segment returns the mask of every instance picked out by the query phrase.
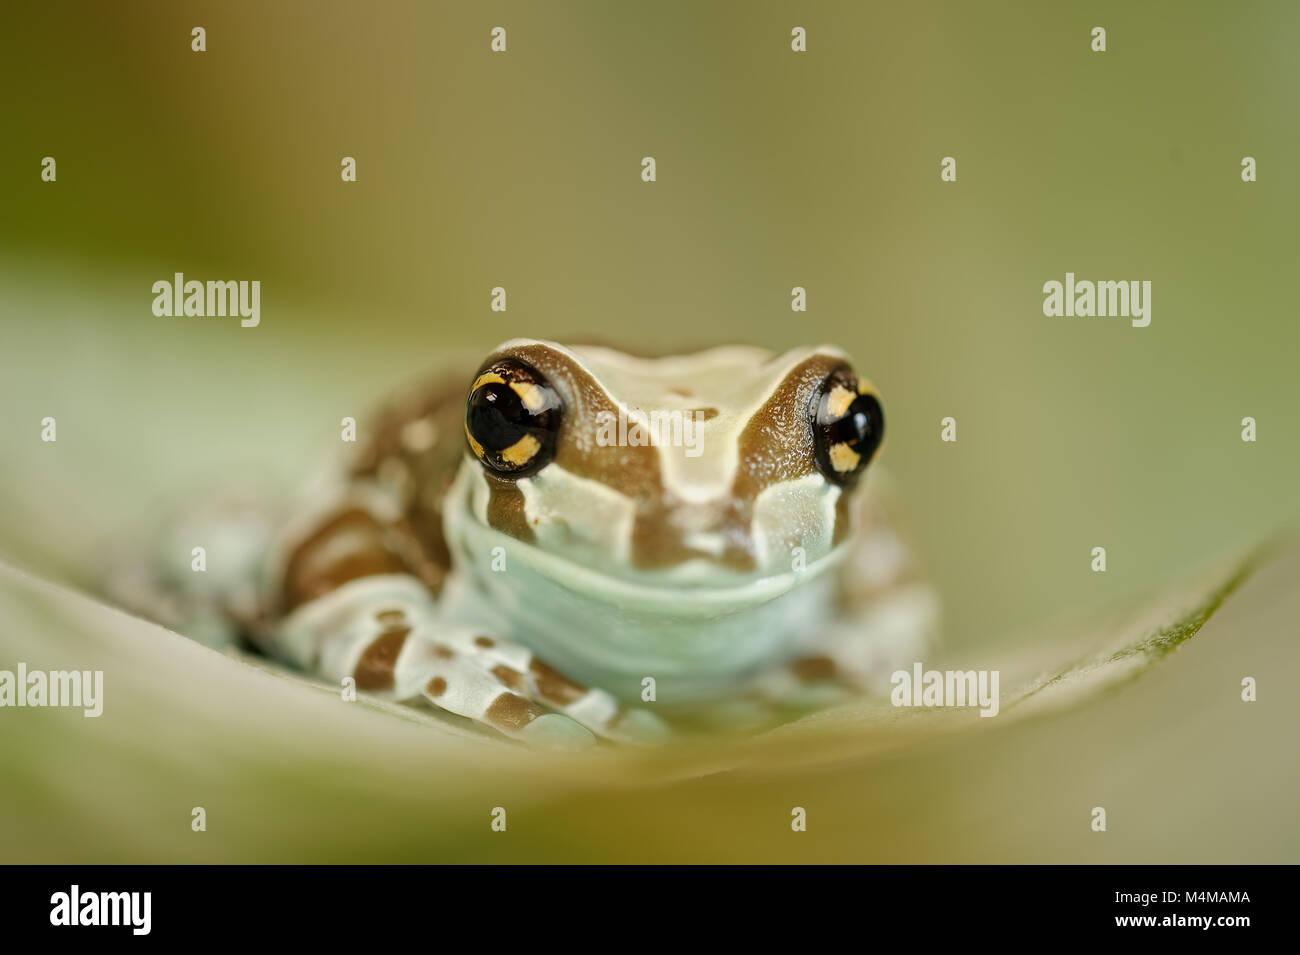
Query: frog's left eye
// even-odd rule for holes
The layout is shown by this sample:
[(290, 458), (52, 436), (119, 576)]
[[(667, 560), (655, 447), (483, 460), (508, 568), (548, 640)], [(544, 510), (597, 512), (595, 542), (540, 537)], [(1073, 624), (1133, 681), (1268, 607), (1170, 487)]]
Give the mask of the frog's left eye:
[(471, 387), (466, 406), (465, 428), (470, 449), (485, 466), (501, 476), (515, 478), (531, 475), (552, 460), (560, 422), (561, 402), (557, 394), (541, 374), (529, 365), (516, 359), (506, 358), (490, 364), (481, 371)]
[(828, 480), (839, 485), (850, 485), (866, 468), (880, 445), (884, 432), (883, 410), (869, 383), (859, 381), (850, 368), (842, 367), (830, 374), (815, 395), (810, 409), (817, 465)]

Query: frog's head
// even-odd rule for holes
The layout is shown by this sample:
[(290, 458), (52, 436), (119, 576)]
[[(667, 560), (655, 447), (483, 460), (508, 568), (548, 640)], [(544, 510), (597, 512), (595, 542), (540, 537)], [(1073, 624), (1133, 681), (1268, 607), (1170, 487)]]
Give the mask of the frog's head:
[[(849, 495), (879, 448), (884, 422), (876, 391), (835, 347), (802, 348), (778, 355), (753, 347), (721, 347), (686, 356), (646, 359), (602, 347), (571, 347), (535, 340), (512, 340), (488, 355), (468, 387), (465, 428), (470, 455), (461, 470), (449, 530), (474, 579), (521, 627), (552, 625), (556, 642), (567, 624), (543, 616), (575, 620), (585, 614), (605, 629), (619, 626), (627, 650), (648, 634), (669, 642), (669, 630), (696, 637), (728, 618), (737, 642), (763, 643), (742, 633), (770, 626), (747, 611), (778, 604), (787, 631), (792, 617), (805, 620), (830, 599), (826, 589), (805, 586), (837, 562), (850, 526)], [(507, 574), (493, 573), (493, 553), (508, 558)], [(736, 655), (725, 640), (718, 634), (717, 653)], [(796, 589), (807, 596), (799, 600), (775, 600)]]
[(847, 531), (847, 497), (882, 442), (883, 416), (874, 388), (853, 371), (845, 354), (833, 347), (803, 348), (777, 355), (751, 347), (722, 347), (686, 356), (644, 359), (600, 347), (567, 347), (542, 341), (514, 340), (499, 347), (483, 363), (468, 389), (465, 423), (468, 446), (479, 464), (469, 510), (487, 525), (556, 558), (614, 577), (674, 587), (726, 587), (786, 572), (799, 561), (808, 566), (830, 555)]

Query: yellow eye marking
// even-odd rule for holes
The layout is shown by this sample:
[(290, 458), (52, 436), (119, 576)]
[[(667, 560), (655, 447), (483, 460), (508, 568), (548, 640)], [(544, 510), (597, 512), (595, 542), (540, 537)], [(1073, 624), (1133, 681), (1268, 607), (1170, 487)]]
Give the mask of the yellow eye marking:
[(484, 458), (485, 453), (484, 449), (479, 442), (477, 442), (469, 430), (467, 421), (465, 427), (466, 436), (471, 447), (476, 456), (480, 459)]
[(842, 386), (835, 386), (828, 396), (828, 411), (834, 419), (843, 418), (856, 396), (851, 390)]
[(544, 410), (546, 403), (546, 396), (542, 389), (534, 384), (527, 382), (515, 382), (510, 384), (511, 389), (515, 391), (527, 409), (533, 414), (537, 414)]
[(871, 395), (878, 398), (878, 393), (871, 382), (864, 378), (858, 379), (858, 393), (864, 395)]
[(471, 392), (476, 391), (485, 384), (495, 383), (506, 384), (505, 379), (493, 372), (488, 372), (481, 375), (476, 379), (471, 388)]
[(500, 457), (508, 463), (517, 467), (527, 464), (541, 449), (540, 443), (534, 436), (526, 434), (514, 444), (500, 452)]
[(829, 460), (836, 472), (841, 473), (851, 472), (857, 468), (861, 460), (861, 456), (857, 453), (844, 442), (840, 442), (829, 448)]

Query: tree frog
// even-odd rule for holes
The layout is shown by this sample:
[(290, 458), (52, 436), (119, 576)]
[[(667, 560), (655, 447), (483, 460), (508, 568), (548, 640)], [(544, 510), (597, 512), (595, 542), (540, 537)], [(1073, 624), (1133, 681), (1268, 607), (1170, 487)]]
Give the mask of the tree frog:
[(751, 346), (728, 346), (668, 357), (641, 357), (610, 348), (517, 338), (495, 348), (472, 374), (441, 381), (392, 401), (360, 435), (358, 454), (314, 505), (276, 530), (264, 552), (256, 598), (227, 603), (260, 650), (297, 668), (395, 701), (433, 707), (508, 737), (563, 747), (585, 746), (600, 738), (629, 743), (657, 741), (674, 731), (675, 714), (804, 705), (829, 693), (883, 690), (893, 669), (920, 658), (936, 620), (936, 601), (897, 529), (884, 481), (872, 467), (885, 432), (879, 394), (836, 346), (799, 348), (779, 354)]

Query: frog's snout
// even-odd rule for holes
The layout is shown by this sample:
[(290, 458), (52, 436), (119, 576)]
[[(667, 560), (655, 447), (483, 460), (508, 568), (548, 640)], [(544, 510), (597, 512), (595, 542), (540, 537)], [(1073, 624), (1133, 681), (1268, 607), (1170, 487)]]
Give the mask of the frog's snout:
[(752, 572), (757, 564), (757, 550), (750, 509), (739, 501), (729, 499), (703, 502), (676, 503), (645, 509), (639, 513), (633, 539), (635, 564), (645, 569), (697, 561), (716, 563), (731, 571)]

